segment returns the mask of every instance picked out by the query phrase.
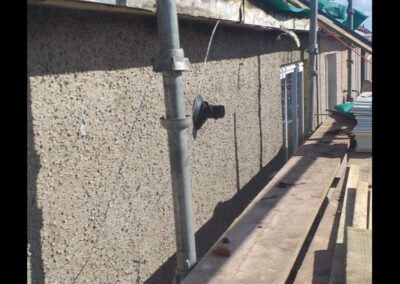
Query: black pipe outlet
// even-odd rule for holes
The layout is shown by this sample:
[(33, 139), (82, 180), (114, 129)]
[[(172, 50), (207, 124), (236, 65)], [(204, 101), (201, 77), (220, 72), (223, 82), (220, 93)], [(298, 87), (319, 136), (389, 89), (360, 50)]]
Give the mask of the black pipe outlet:
[(193, 119), (194, 129), (196, 130), (200, 129), (207, 119), (210, 118), (216, 119), (223, 118), (225, 115), (225, 109), (223, 105), (215, 105), (209, 104), (206, 100), (205, 102), (199, 94), (195, 99), (192, 112), (193, 112)]

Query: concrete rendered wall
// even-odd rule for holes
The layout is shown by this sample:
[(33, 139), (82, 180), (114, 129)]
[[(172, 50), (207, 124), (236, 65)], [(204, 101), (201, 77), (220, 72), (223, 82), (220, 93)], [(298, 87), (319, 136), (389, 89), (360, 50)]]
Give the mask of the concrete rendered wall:
[[(337, 99), (338, 104), (345, 102), (347, 92), (347, 78), (348, 74), (347, 67), (348, 52), (346, 47), (331, 36), (319, 35), (319, 50), (320, 52), (318, 56), (318, 82), (319, 86), (318, 94), (320, 102), (319, 107), (319, 113), (324, 115), (320, 115), (320, 122), (323, 122), (327, 117), (328, 112), (326, 110), (327, 103), (326, 88), (325, 60), (327, 55), (332, 54), (336, 54)], [(361, 64), (360, 57), (353, 52), (352, 57), (353, 62), (352, 69), (352, 89), (359, 90), (361, 89)], [(351, 95), (354, 99), (357, 95), (354, 91)], [(361, 50), (356, 47), (356, 51), (361, 55)]]
[[(158, 122), (164, 112), (163, 88), (161, 75), (152, 71), (149, 59), (155, 56), (158, 48), (156, 18), (106, 13), (48, 8), (28, 7), (28, 283), (170, 283), (174, 267), (175, 239), (166, 132)], [(196, 140), (190, 139), (193, 196), (198, 256), (202, 256), (266, 183), (271, 173), (282, 165), (282, 125), (279, 71), (281, 65), (306, 59), (304, 52), (297, 49), (293, 41), (286, 36), (276, 41), (277, 33), (219, 26), (214, 38), (205, 71), (202, 64), (213, 26), (200, 23), (180, 22), (182, 48), (192, 64), (190, 71), (184, 73), (184, 86), (188, 115), (195, 95), (201, 94), (208, 101), (225, 105), (227, 115), (223, 119), (207, 122), (200, 131)], [(307, 39), (301, 36), (302, 49), (307, 47)], [(200, 87), (199, 78), (204, 70), (204, 82)]]

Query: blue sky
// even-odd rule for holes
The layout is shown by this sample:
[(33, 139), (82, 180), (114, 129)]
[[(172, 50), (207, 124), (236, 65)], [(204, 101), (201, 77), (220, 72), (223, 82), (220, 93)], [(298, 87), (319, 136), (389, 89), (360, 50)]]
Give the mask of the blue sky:
[[(361, 11), (368, 16), (369, 16), (363, 23), (366, 27), (367, 29), (372, 30), (372, 0), (353, 0), (353, 8), (357, 9)], [(346, 0), (334, 0), (335, 2), (342, 3), (347, 5), (348, 1)]]

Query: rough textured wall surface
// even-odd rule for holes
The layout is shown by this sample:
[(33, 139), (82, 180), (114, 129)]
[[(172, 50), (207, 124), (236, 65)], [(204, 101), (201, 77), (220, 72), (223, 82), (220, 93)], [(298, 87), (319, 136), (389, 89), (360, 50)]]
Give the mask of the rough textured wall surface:
[[(165, 113), (161, 75), (152, 71), (149, 60), (156, 55), (158, 44), (155, 18), (62, 9), (29, 7), (28, 18), (28, 281), (34, 283), (170, 283), (175, 265), (175, 238), (166, 131), (160, 125), (159, 118)], [(181, 44), (192, 64), (190, 71), (184, 73), (184, 86), (188, 115), (195, 95), (200, 94), (208, 101), (225, 105), (227, 115), (223, 119), (207, 122), (199, 132), (197, 138), (189, 141), (196, 237), (199, 258), (207, 250), (265, 184), (270, 174), (281, 165), (282, 132), (279, 72), (281, 65), (301, 60), (304, 53), (296, 49), (293, 41), (285, 36), (276, 41), (277, 33), (218, 27), (205, 70), (202, 63), (213, 26), (198, 23), (180, 22)], [(302, 37), (302, 48), (308, 45)], [(199, 83), (203, 71), (203, 84)]]
[[(322, 122), (326, 119), (327, 109), (326, 70), (325, 71), (326, 56), (332, 54), (336, 54), (336, 75), (337, 79), (336, 83), (337, 97), (337, 103), (340, 104), (345, 102), (347, 92), (347, 80), (348, 76), (347, 65), (348, 53), (347, 48), (333, 37), (320, 35), (319, 40), (318, 71), (318, 79), (319, 87), (318, 94), (320, 102), (319, 109), (320, 114), (325, 114), (320, 116), (320, 122)], [(352, 89), (360, 91), (361, 84), (360, 77), (361, 79), (360, 57), (353, 52), (352, 57), (353, 62), (352, 69)], [(351, 96), (354, 98), (358, 95), (354, 91)], [(356, 51), (361, 54), (360, 48), (356, 48)]]

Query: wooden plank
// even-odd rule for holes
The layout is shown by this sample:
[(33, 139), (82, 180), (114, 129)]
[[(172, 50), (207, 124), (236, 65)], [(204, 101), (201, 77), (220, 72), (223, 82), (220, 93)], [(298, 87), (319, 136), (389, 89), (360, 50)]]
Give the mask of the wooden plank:
[(343, 180), (345, 177), (347, 167), (348, 157), (347, 153), (346, 153), (343, 158), (340, 166), (335, 177), (334, 181), (337, 181), (337, 183), (333, 185), (332, 186), (329, 190), (327, 194), (328, 201), (330, 201), (333, 195), (336, 190), (337, 189), (341, 190), (343, 185)]
[(349, 164), (356, 164), (360, 166), (360, 169), (359, 180), (362, 181), (368, 182), (369, 185), (373, 184), (372, 183), (372, 157), (371, 153), (348, 152), (349, 158)]
[(360, 169), (359, 165), (350, 165), (349, 178), (346, 185), (347, 189), (352, 188), (356, 189), (359, 181), (359, 177)]
[(342, 174), (338, 183), (336, 186), (332, 196), (329, 200), (329, 202), (317, 229), (299, 269), (298, 270), (293, 284), (307, 284), (311, 283), (316, 284), (325, 284), (329, 282), (330, 272), (332, 265), (333, 256), (335, 248), (331, 241), (332, 235), (336, 238), (339, 220), (340, 220), (340, 214), (338, 214), (339, 205), (342, 203), (341, 196), (345, 189), (346, 168), (345, 166), (343, 171), (339, 170)]
[[(283, 167), (236, 220), (182, 282), (182, 284), (217, 283), (285, 283), (320, 207), (335, 176), (349, 145), (348, 137), (335, 131), (349, 124), (330, 120), (321, 125), (314, 134)], [(215, 247), (221, 245), (224, 237), (229, 238), (229, 243), (224, 245), (230, 250), (231, 254), (229, 258), (213, 255), (211, 252)]]
[(372, 231), (370, 230), (347, 227), (347, 244), (346, 271), (346, 284), (358, 284), (360, 283), (365, 284), (372, 283)]
[(343, 202), (343, 206), (341, 211), (341, 215), (338, 233), (337, 243), (344, 243), (345, 237), (344, 238), (345, 232), (345, 228), (350, 225), (352, 221), (355, 196), (355, 191), (358, 185), (359, 173), (360, 170), (358, 165), (350, 165), (348, 173), (347, 181), (346, 182)]
[(360, 169), (358, 165), (351, 165), (348, 168), (348, 173), (342, 206), (340, 219), (337, 237), (336, 241), (335, 250), (332, 266), (331, 274), (329, 282), (331, 284), (335, 284), (344, 283), (345, 275), (346, 242), (345, 241), (346, 227), (351, 226), (353, 218), (355, 197), (356, 188), (358, 183)]
[(366, 182), (359, 182), (356, 194), (354, 209), (353, 224), (351, 225), (355, 228), (363, 229), (367, 229), (368, 219), (368, 183)]
[(346, 153), (343, 158), (339, 169), (335, 177), (338, 178), (344, 178), (345, 172), (348, 165), (348, 154)]

